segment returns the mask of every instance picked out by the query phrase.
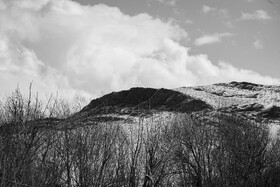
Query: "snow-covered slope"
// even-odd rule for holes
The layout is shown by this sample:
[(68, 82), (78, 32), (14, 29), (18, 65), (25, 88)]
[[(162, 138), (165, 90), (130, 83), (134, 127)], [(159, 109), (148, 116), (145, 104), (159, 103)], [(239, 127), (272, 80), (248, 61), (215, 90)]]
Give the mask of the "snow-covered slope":
[(71, 118), (71, 121), (74, 121), (79, 124), (89, 124), (93, 122), (116, 121), (128, 123), (136, 122), (139, 118), (139, 116), (145, 116), (146, 118), (155, 117), (156, 115), (169, 116), (178, 113), (185, 113), (208, 117), (217, 114), (232, 114), (259, 122), (264, 122), (268, 124), (280, 124), (280, 86), (269, 86), (254, 84), (246, 82), (233, 82), (229, 83), (223, 83), (205, 86), (185, 87), (173, 89), (133, 88), (123, 91), (110, 93), (94, 100)]

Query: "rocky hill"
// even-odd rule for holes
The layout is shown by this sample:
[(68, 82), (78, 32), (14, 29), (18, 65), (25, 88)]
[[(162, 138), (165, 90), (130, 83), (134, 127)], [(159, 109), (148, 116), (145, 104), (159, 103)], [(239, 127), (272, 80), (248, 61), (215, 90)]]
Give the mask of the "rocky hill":
[(190, 87), (179, 88), (175, 90), (195, 98), (200, 99), (213, 107), (217, 111), (224, 113), (228, 113), (240, 115), (253, 120), (262, 121), (270, 123), (280, 123), (280, 86), (272, 86), (256, 84), (245, 82), (230, 82), (204, 86)]
[(140, 116), (144, 116), (147, 118), (158, 115), (163, 116), (169, 116), (178, 113), (185, 113), (202, 116), (207, 116), (219, 113), (222, 114), (229, 114), (237, 115), (244, 118), (259, 122), (264, 122), (270, 124), (280, 124), (280, 86), (272, 86), (262, 85), (245, 82), (232, 82), (228, 83), (221, 83), (212, 85), (191, 87), (185, 87), (173, 89), (133, 88), (132, 89), (118, 92), (113, 92), (102, 97), (93, 100), (78, 113), (73, 116), (70, 120), (82, 123), (87, 123), (95, 121), (122, 121), (131, 122), (136, 120)]
[(162, 111), (177, 112), (190, 113), (209, 109), (213, 109), (213, 107), (200, 99), (196, 99), (190, 96), (180, 92), (173, 90), (164, 89), (142, 88), (134, 88), (124, 91), (118, 92), (114, 92), (97, 99), (93, 100), (90, 104), (83, 109), (82, 112), (89, 111), (93, 111), (97, 114), (105, 114), (112, 113), (125, 114), (138, 115), (136, 114), (150, 113), (150, 111)]

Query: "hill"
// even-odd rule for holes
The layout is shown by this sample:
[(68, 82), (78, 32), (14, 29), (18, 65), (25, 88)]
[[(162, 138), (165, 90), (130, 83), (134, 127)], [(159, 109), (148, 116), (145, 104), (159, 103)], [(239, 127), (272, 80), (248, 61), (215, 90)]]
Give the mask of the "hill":
[(55, 101), (51, 107), (43, 108), (36, 99), (24, 99), (18, 90), (4, 102), (0, 102), (0, 186), (131, 186), (135, 187), (176, 186), (198, 187), (221, 186), (280, 186), (280, 139), (276, 132), (279, 128), (280, 120), (279, 86), (269, 86), (254, 84), (246, 82), (233, 82), (212, 85), (171, 89), (135, 88), (118, 92), (114, 92), (93, 100), (81, 110), (71, 115), (71, 107), (64, 102)]
[(173, 89), (166, 89), (142, 88), (138, 87), (118, 92), (113, 92), (93, 100), (79, 112), (72, 117), (71, 120), (81, 121), (87, 119), (89, 121), (135, 121), (136, 116), (145, 116), (148, 118), (154, 115), (172, 115), (178, 113), (192, 114), (202, 116), (213, 115), (213, 113), (232, 114), (240, 116), (244, 118), (259, 122), (263, 122), (271, 124), (276, 124), (280, 123), (280, 86), (268, 86), (244, 82), (230, 82), (204, 86), (189, 87), (185, 87)]

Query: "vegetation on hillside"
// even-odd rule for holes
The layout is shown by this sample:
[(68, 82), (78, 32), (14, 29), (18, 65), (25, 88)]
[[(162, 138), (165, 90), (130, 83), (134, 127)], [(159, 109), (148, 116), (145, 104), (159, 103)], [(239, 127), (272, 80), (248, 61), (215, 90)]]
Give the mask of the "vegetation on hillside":
[(223, 115), (213, 116), (213, 120), (207, 120), (201, 116), (189, 114), (178, 113), (171, 120), (156, 120), (148, 125), (144, 122), (145, 118), (139, 117), (138, 124), (131, 124), (135, 128), (124, 128), (121, 122), (108, 121), (104, 122), (92, 121), (86, 125), (73, 125), (70, 116), (81, 109), (80, 99), (71, 104), (62, 100), (54, 99), (43, 105), (37, 97), (24, 98), (18, 90), (0, 103), (0, 186), (6, 187), (11, 186), (36, 186), (48, 187), (77, 186), (81, 187), (94, 186), (126, 186), (130, 187), (183, 186), (276, 186), (280, 185), (280, 140), (271, 137), (267, 126), (247, 121), (233, 115)]

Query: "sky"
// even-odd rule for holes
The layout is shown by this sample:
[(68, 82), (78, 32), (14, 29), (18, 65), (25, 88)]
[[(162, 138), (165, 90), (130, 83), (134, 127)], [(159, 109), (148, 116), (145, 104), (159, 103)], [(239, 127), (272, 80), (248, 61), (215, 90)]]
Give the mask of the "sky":
[(5, 96), (18, 87), (25, 92), (32, 82), (32, 89), (44, 96), (53, 93), (58, 93), (63, 96), (70, 97), (78, 93), (90, 97), (97, 97), (105, 93), (136, 87), (173, 88), (185, 86), (193, 86), (235, 81), (246, 81), (255, 83), (280, 85), (280, 36), (280, 1), (274, 0), (109, 0), (0, 0), (0, 96)]

